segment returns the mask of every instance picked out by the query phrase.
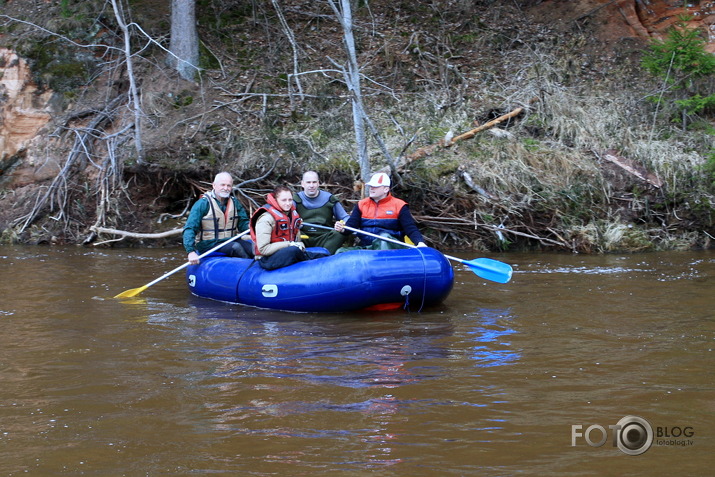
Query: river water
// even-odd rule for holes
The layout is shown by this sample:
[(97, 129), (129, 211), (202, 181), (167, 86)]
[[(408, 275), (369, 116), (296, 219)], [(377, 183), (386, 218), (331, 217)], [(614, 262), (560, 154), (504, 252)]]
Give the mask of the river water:
[[(0, 246), (0, 467), (2, 475), (363, 475), (370, 473), (387, 476), (470, 475), (712, 475), (715, 438), (715, 252), (700, 252), (594, 256), (543, 254), (489, 255), (513, 265), (515, 272), (510, 284), (487, 283), (457, 263), (455, 288), (442, 307), (415, 312), (331, 315), (279, 313), (208, 301), (189, 295), (181, 272), (154, 285), (133, 300), (121, 301), (110, 298), (126, 289), (139, 287), (183, 263), (182, 250), (65, 248)], [(619, 423), (625, 429), (639, 423), (653, 442), (631, 446), (637, 456), (621, 449), (633, 440), (617, 432)]]

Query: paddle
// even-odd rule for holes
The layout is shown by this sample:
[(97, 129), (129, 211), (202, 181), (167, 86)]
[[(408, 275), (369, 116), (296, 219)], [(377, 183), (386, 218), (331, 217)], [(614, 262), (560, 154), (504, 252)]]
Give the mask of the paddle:
[[(481, 258), (470, 260), (464, 260), (459, 258), (444, 254), (446, 258), (466, 265), (478, 276), (485, 279), (499, 283), (506, 283), (510, 281), (512, 274), (512, 267), (505, 263), (495, 260), (487, 258)], [(350, 227), (344, 225), (344, 229), (369, 236), (406, 247), (413, 248), (419, 248), (419, 247), (387, 237), (386, 237)], [(302, 224), (324, 229), (333, 230), (333, 228), (304, 222)]]
[[(115, 296), (114, 298), (121, 298), (134, 297), (148, 288), (153, 285), (175, 273), (187, 267), (191, 263), (187, 262), (182, 265), (158, 278), (141, 287), (127, 290)], [(220, 243), (216, 246), (200, 255), (199, 258), (202, 258), (229, 243), (247, 234), (251, 230), (247, 230), (235, 236), (234, 236), (227, 240)]]

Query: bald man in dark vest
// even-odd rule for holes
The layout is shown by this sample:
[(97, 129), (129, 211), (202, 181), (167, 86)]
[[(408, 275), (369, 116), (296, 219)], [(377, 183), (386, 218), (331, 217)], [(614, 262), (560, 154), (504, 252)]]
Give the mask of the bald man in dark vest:
[[(333, 228), (336, 221), (346, 220), (348, 215), (338, 198), (326, 191), (320, 189), (319, 175), (314, 171), (308, 171), (303, 174), (301, 183), (302, 191), (293, 196), (297, 211), (304, 222)], [(307, 225), (303, 225), (301, 233), (308, 236), (302, 240), (307, 247), (324, 247), (332, 254), (342, 246), (347, 237), (333, 230), (321, 229)]]

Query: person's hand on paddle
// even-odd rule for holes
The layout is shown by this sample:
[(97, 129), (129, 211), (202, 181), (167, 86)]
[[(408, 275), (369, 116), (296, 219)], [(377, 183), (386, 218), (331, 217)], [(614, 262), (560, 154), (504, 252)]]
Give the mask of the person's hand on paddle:
[(334, 225), (334, 230), (342, 233), (344, 230), (344, 225), (345, 225), (344, 221), (340, 220), (341, 221), (336, 221)]
[[(466, 260), (456, 257), (451, 256), (445, 254), (446, 258), (466, 265), (478, 276), (499, 283), (508, 283), (512, 277), (512, 267), (508, 264), (487, 258), (479, 258), (471, 260)], [(352, 232), (369, 236), (378, 239), (398, 244), (410, 248), (423, 247), (427, 246), (423, 242), (419, 242), (418, 245), (398, 241), (394, 239), (350, 227), (344, 226), (344, 229)], [(310, 223), (304, 222), (305, 225), (321, 228), (328, 228), (324, 226)], [(338, 230), (336, 226), (335, 230)]]
[(194, 265), (199, 264), (199, 259), (206, 256), (233, 241), (236, 240), (250, 232), (248, 229), (236, 235), (223, 242), (221, 242), (214, 247), (200, 255), (197, 255), (195, 251), (188, 254), (187, 261), (182, 265), (141, 287), (127, 290), (115, 296), (114, 298), (124, 298), (133, 297), (155, 284), (190, 265)]

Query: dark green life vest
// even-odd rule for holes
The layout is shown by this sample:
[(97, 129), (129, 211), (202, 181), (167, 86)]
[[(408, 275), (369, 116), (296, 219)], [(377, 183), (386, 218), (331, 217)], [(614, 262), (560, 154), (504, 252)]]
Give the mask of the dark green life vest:
[[(301, 198), (298, 194), (294, 194), (293, 198), (296, 205), (296, 210), (304, 222), (331, 227), (334, 225), (334, 220), (333, 209), (335, 204), (340, 201), (333, 194), (324, 205), (318, 208), (313, 209), (309, 209), (304, 206)], [(301, 231), (311, 236), (324, 234), (326, 231), (322, 229), (318, 229), (304, 224)]]

